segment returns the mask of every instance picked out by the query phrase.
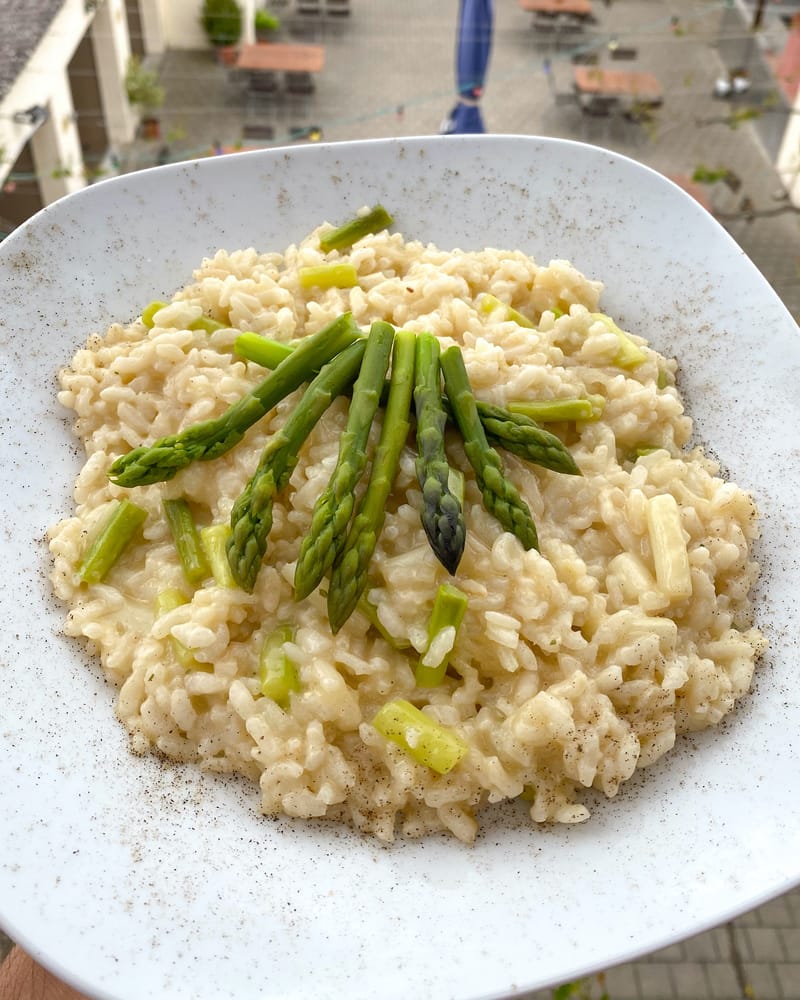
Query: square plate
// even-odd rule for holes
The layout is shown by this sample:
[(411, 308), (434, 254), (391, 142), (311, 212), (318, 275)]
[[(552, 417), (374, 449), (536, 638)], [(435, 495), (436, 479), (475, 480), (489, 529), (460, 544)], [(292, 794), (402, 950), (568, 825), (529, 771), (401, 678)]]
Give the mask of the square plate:
[[(496, 997), (553, 984), (636, 957), (732, 917), (800, 883), (800, 774), (793, 745), (800, 727), (797, 687), (800, 436), (800, 339), (796, 325), (766, 281), (716, 221), (675, 185), (644, 166), (602, 149), (566, 141), (512, 136), (452, 136), (308, 146), (246, 153), (157, 168), (100, 183), (46, 208), (0, 245), (3, 513), (3, 630), (0, 639), (0, 786), (3, 790), (0, 919), (8, 932), (46, 965), (90, 995), (118, 1000), (248, 998)], [(602, 308), (681, 363), (680, 383), (697, 435), (737, 483), (753, 492), (763, 514), (757, 618), (771, 645), (757, 669), (754, 690), (720, 729), (682, 739), (673, 753), (626, 784), (613, 802), (591, 800), (592, 818), (581, 827), (531, 828), (500, 807), (483, 820), (482, 833), (472, 848), (440, 837), (385, 847), (332, 825), (260, 818), (254, 787), (129, 754), (126, 735), (113, 714), (114, 693), (80, 645), (62, 636), (63, 610), (50, 595), (45, 528), (69, 513), (79, 451), (56, 399), (56, 374), (91, 332), (138, 316), (144, 304), (188, 284), (194, 267), (220, 247), (282, 250), (324, 220), (338, 222), (377, 200), (389, 207), (402, 234), (450, 249), (521, 248), (542, 263), (563, 257), (606, 285)]]

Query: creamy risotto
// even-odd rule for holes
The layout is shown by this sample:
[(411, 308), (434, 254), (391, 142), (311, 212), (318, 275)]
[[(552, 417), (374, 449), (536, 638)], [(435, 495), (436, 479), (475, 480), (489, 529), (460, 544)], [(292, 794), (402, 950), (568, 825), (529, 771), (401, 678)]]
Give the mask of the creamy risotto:
[[(518, 798), (534, 822), (576, 823), (588, 819), (584, 788), (615, 796), (622, 782), (672, 749), (678, 734), (717, 725), (748, 690), (763, 640), (753, 627), (749, 593), (759, 571), (749, 552), (757, 530), (755, 502), (698, 448), (689, 448), (691, 425), (675, 383), (676, 362), (657, 353), (656, 331), (622, 331), (601, 311), (601, 285), (562, 260), (542, 266), (519, 251), (444, 251), (384, 230), (338, 252), (319, 249), (327, 224), (284, 252), (222, 251), (201, 263), (190, 284), (146, 317), (93, 336), (61, 373), (60, 401), (71, 411), (87, 457), (74, 486), (75, 514), (50, 529), (54, 590), (69, 608), (66, 633), (86, 638), (118, 691), (118, 711), (136, 753), (157, 752), (211, 771), (240, 773), (258, 783), (263, 813), (342, 820), (385, 841), (446, 830), (467, 843), (477, 835), (479, 811), (500, 800)], [(463, 474), (464, 550), (454, 576), (436, 559), (423, 529), (413, 429), (402, 449), (362, 600), (336, 633), (325, 607), (328, 579), (301, 601), (294, 594), (295, 565), (317, 501), (331, 478), (348, 415), (348, 395), (337, 397), (306, 439), (290, 478), (275, 498), (266, 553), (251, 592), (202, 567), (189, 584), (163, 504), (178, 499), (208, 545), (214, 526), (225, 527), (269, 440), (297, 407), (302, 388), (285, 397), (220, 458), (190, 464), (168, 481), (124, 489), (107, 474), (117, 456), (226, 411), (270, 373), (233, 349), (242, 330), (285, 344), (318, 331), (347, 311), (365, 333), (376, 320), (459, 347), (476, 399), (499, 406), (546, 401), (570, 404), (545, 416), (582, 474), (552, 472), (498, 447), (506, 476), (532, 512), (540, 548), (526, 548), (487, 511), (458, 431), (448, 424), (446, 443), (450, 464)], [(83, 579), (79, 570), (89, 545), (122, 499), (143, 511), (143, 522), (106, 572)], [(401, 738), (376, 723), (388, 706), (412, 706), (459, 750), (443, 767), (419, 754), (425, 727), (393, 719)], [(345, 288), (300, 280), (301, 268), (351, 263), (357, 282)], [(456, 591), (463, 617), (439, 631), (430, 627), (434, 604), (445, 583)], [(280, 696), (264, 686), (265, 650), (291, 672)], [(447, 661), (444, 677), (424, 688), (416, 682), (419, 666)], [(373, 457), (382, 420), (378, 411), (367, 447)]]

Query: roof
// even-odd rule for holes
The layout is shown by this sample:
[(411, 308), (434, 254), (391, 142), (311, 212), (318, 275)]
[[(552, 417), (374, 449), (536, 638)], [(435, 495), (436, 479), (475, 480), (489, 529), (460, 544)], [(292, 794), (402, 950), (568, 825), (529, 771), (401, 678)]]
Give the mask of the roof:
[(51, 24), (55, 16), (64, 4), (65, 0), (0, 0), (0, 24), (4, 27), (0, 33), (0, 101), (7, 94)]

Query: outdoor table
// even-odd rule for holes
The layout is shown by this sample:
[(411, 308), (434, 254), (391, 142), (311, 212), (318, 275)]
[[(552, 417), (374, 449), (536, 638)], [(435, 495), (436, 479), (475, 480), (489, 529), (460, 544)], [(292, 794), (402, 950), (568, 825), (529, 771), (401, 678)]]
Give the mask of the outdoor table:
[(294, 72), (319, 73), (324, 67), (325, 50), (323, 46), (285, 43), (257, 43), (241, 46), (235, 65), (237, 69), (258, 72)]
[(519, 4), (522, 9), (529, 12), (548, 15), (568, 14), (580, 17), (590, 17), (592, 13), (592, 5), (591, 0), (519, 0)]
[(653, 74), (645, 72), (605, 69), (594, 66), (578, 65), (573, 67), (575, 89), (581, 94), (590, 96), (620, 98), (631, 98), (638, 102), (653, 104), (659, 104), (663, 97), (663, 89), (659, 81)]

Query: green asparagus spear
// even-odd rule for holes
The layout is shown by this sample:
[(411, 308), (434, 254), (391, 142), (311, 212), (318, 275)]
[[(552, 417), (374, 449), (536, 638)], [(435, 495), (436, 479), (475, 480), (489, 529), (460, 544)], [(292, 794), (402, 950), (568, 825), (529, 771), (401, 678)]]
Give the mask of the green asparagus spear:
[(185, 577), (190, 584), (196, 585), (208, 575), (209, 569), (189, 505), (184, 498), (162, 500), (166, 519), (171, 531)]
[(227, 557), (234, 577), (239, 585), (248, 592), (252, 592), (266, 549), (267, 539), (272, 526), (273, 503), (275, 496), (285, 488), (298, 461), (300, 449), (313, 428), (336, 396), (344, 392), (355, 379), (364, 354), (366, 340), (360, 339), (349, 346), (324, 366), (305, 391), (302, 398), (281, 429), (272, 436), (263, 451), (256, 471), (243, 492), (237, 499), (231, 513), (231, 534), (227, 543)]
[(463, 438), (466, 455), (472, 466), (487, 510), (494, 515), (504, 528), (515, 535), (526, 549), (538, 548), (537, 533), (529, 508), (505, 474), (500, 456), (488, 443), (478, 412), (460, 349), (455, 345), (442, 353), (441, 362), (446, 392), (455, 418)]
[(329, 484), (316, 501), (313, 511), (310, 531), (303, 540), (297, 562), (294, 579), (295, 597), (299, 600), (309, 595), (320, 582), (343, 546), (355, 502), (354, 490), (364, 471), (367, 460), (366, 448), (371, 425), (379, 405), (383, 382), (388, 368), (394, 336), (394, 327), (382, 321), (372, 323), (359, 376), (355, 384), (346, 427), (340, 439), (338, 459)]
[(462, 557), (466, 538), (466, 531), (461, 502), (450, 490), (450, 468), (445, 451), (444, 436), (447, 415), (442, 402), (439, 360), (440, 350), (438, 339), (432, 334), (422, 332), (417, 337), (414, 399), (417, 423), (416, 432), (418, 452), (416, 463), (417, 476), (423, 492), (422, 523), (433, 552), (449, 573), (454, 574)]
[(205, 461), (219, 457), (239, 442), (249, 428), (286, 396), (307, 380), (328, 360), (361, 335), (350, 314), (345, 313), (314, 336), (307, 338), (262, 382), (218, 417), (191, 426), (178, 434), (164, 437), (148, 447), (139, 447), (116, 459), (109, 471), (109, 478), (118, 485), (132, 487), (167, 480), (195, 460)]
[(83, 583), (92, 584), (101, 582), (119, 558), (147, 517), (146, 511), (130, 501), (124, 499), (115, 503), (104, 520), (97, 534), (78, 565), (78, 574)]
[(334, 249), (340, 250), (349, 248), (356, 242), (366, 236), (380, 231), (390, 226), (394, 220), (382, 205), (377, 205), (363, 215), (358, 216), (341, 226), (326, 233), (320, 238), (320, 247), (324, 254)]
[[(524, 413), (511, 412), (510, 408), (504, 408), (476, 400), (479, 415), (493, 447), (500, 446), (533, 463), (552, 470), (569, 474), (581, 474), (569, 452), (559, 438), (540, 427)], [(272, 369), (295, 349), (295, 345), (277, 342), (253, 333), (242, 333), (235, 341), (235, 350), (240, 356)], [(441, 402), (448, 417), (453, 420), (452, 411), (446, 398), (442, 398)], [(603, 397), (591, 397), (588, 404), (594, 408), (595, 400)], [(384, 387), (382, 401), (388, 397), (388, 387)]]
[(327, 599), (329, 621), (334, 634), (338, 631), (356, 607), (367, 583), (368, 567), (384, 523), (386, 503), (394, 481), (402, 449), (406, 442), (410, 428), (410, 408), (414, 377), (414, 362), (416, 334), (402, 330), (395, 334), (392, 364), (391, 386), (382, 424), (381, 433), (370, 472), (369, 481), (343, 548), (333, 565)]
[(477, 411), (489, 442), (493, 447), (498, 445), (530, 462), (560, 473), (575, 475), (581, 474), (570, 452), (557, 436), (539, 426), (528, 416), (486, 403), (476, 403)]

